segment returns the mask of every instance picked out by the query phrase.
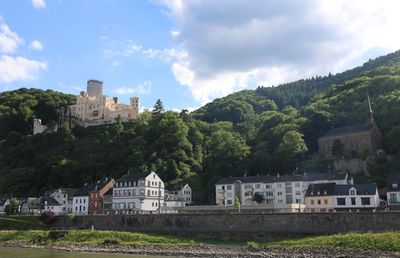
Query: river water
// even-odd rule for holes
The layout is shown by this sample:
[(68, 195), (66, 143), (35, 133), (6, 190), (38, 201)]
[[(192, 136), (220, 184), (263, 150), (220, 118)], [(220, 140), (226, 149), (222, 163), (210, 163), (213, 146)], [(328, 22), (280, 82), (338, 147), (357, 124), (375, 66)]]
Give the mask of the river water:
[(110, 254), (88, 253), (83, 253), (67, 252), (51, 250), (43, 249), (21, 248), (0, 247), (0, 258), (129, 258), (165, 258), (167, 257), (155, 256), (132, 255), (116, 254)]

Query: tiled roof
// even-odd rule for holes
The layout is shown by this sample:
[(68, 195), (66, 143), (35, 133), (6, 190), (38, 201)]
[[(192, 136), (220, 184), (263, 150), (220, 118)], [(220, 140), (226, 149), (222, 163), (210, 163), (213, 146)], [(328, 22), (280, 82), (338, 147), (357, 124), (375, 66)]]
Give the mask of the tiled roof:
[(337, 185), (335, 186), (334, 195), (349, 195), (349, 192), (351, 188), (355, 188), (357, 193), (357, 195), (372, 195), (376, 194), (377, 190), (377, 188), (376, 184), (356, 184), (354, 185)]
[(44, 197), (43, 199), (43, 203), (48, 206), (61, 206), (61, 204), (52, 197)]
[(136, 182), (141, 179), (145, 179), (151, 172), (133, 172), (126, 174), (121, 177), (120, 178), (115, 181), (117, 182)]
[(187, 184), (168, 184), (165, 186), (165, 190), (170, 191), (178, 191), (182, 190), (185, 186)]
[(400, 191), (400, 175), (394, 175), (396, 176), (391, 176), (388, 178), (386, 188), (387, 186), (387, 191)]
[(259, 176), (237, 177), (225, 177), (218, 180), (216, 184), (232, 184), (238, 181), (245, 183), (262, 183), (285, 182), (308, 181), (333, 180), (345, 180), (348, 173), (342, 172), (336, 172), (334, 173), (310, 173), (298, 175), (285, 175), (273, 177), (271, 176)]
[(306, 196), (329, 196), (333, 195), (336, 184), (337, 183), (326, 183), (322, 184), (310, 184), (306, 192)]
[(89, 192), (96, 191), (97, 191), (105, 187), (112, 179), (110, 180), (106, 179), (108, 180), (98, 181), (97, 183), (93, 184), (86, 184), (77, 191), (74, 195), (75, 196), (88, 196)]
[(348, 134), (363, 132), (371, 130), (373, 128), (374, 124), (357, 124), (359, 125), (346, 126), (344, 127), (334, 128), (329, 131), (323, 136), (320, 138), (337, 136)]

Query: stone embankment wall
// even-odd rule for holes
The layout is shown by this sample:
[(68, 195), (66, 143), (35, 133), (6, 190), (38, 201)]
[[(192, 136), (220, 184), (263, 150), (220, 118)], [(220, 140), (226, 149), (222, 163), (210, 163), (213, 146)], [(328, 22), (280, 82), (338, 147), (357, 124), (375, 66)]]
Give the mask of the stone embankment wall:
[(89, 229), (93, 227), (100, 230), (116, 230), (150, 232), (202, 233), (257, 233), (268, 234), (272, 233), (283, 234), (326, 234), (330, 233), (379, 231), (400, 230), (400, 213), (391, 212), (367, 213), (361, 212), (359, 213), (297, 213), (275, 214), (174, 214), (152, 215), (117, 215), (77, 216), (71, 219), (67, 216), (63, 217), (58, 217), (51, 225), (52, 228), (68, 228)]

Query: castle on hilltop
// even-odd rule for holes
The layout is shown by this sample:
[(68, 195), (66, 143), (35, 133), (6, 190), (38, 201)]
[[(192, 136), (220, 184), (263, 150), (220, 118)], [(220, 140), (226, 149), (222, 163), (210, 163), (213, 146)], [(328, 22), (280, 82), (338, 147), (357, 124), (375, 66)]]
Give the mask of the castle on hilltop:
[[(114, 123), (119, 116), (122, 121), (128, 121), (136, 119), (139, 113), (139, 97), (130, 97), (130, 105), (119, 103), (117, 97), (111, 98), (103, 94), (103, 82), (98, 80), (89, 80), (87, 83), (87, 92), (80, 92), (76, 99), (76, 104), (66, 107), (60, 107), (58, 123), (58, 128), (62, 128), (64, 122), (69, 121), (69, 125), (71, 126), (71, 118), (74, 118), (74, 121), (84, 127)], [(40, 119), (36, 118), (35, 117), (33, 125), (33, 134), (43, 133), (44, 131), (53, 132), (57, 130), (57, 127), (48, 129), (47, 126), (42, 124)], [(66, 118), (67, 115), (70, 118)]]
[(109, 123), (113, 123), (119, 115), (123, 121), (133, 120), (137, 118), (139, 113), (139, 97), (130, 97), (130, 105), (118, 103), (118, 97), (113, 97), (112, 99), (107, 96), (103, 95), (103, 82), (96, 80), (89, 80), (87, 83), (87, 92), (82, 92), (77, 97), (76, 104), (71, 106), (71, 115), (79, 120), (85, 126), (95, 125)]

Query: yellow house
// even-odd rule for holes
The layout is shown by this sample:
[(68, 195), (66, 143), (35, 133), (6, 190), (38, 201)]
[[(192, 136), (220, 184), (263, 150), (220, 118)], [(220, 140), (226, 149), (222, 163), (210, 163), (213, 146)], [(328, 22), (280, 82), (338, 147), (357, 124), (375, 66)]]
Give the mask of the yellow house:
[(305, 200), (306, 206), (305, 208), (307, 212), (329, 212), (334, 211), (334, 199), (333, 197), (336, 183), (325, 183), (323, 184), (310, 184), (308, 188), (305, 196)]

